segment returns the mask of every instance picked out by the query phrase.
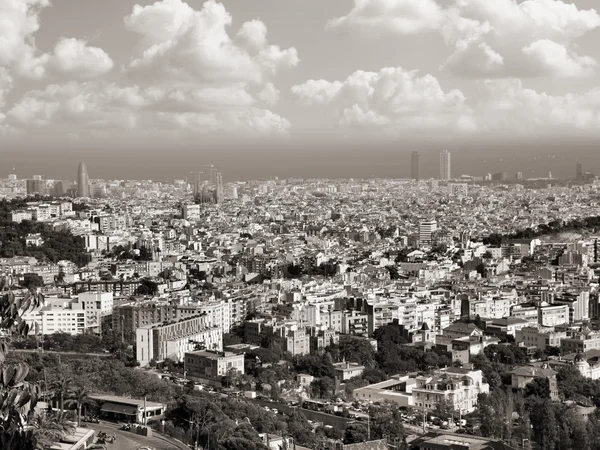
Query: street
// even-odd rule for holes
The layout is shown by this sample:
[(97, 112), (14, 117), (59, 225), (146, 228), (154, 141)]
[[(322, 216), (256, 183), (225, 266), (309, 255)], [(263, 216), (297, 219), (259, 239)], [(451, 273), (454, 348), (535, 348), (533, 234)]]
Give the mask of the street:
[(129, 431), (119, 430), (119, 425), (108, 422), (101, 422), (100, 424), (86, 423), (87, 427), (96, 431), (96, 435), (99, 431), (103, 431), (110, 435), (114, 433), (116, 436), (116, 441), (112, 444), (104, 444), (108, 450), (136, 450), (140, 448), (150, 448), (153, 450), (187, 450), (186, 446), (180, 443), (168, 442), (160, 437), (156, 433), (150, 438), (138, 435)]

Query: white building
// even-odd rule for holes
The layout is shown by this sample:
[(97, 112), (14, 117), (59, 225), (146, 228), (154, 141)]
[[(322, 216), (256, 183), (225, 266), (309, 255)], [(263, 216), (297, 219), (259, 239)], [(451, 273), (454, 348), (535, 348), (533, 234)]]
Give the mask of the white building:
[(427, 410), (435, 410), (439, 402), (445, 400), (454, 405), (454, 410), (464, 413), (469, 413), (474, 411), (477, 403), (477, 398), (480, 393), (489, 393), (489, 385), (483, 382), (483, 375), (481, 370), (472, 370), (450, 367), (452, 368), (441, 369), (437, 371), (431, 376), (418, 376), (416, 379), (416, 386), (412, 388), (413, 400), (414, 407), (423, 408)]
[(158, 362), (167, 359), (171, 359), (175, 361), (183, 361), (185, 353), (194, 351), (201, 347), (208, 350), (222, 350), (222, 340), (223, 330), (212, 325), (209, 317), (204, 314), (175, 321), (165, 322), (161, 324), (152, 324), (136, 329), (136, 357), (141, 367), (145, 367), (153, 360)]
[(86, 316), (85, 312), (80, 310), (73, 310), (60, 306), (51, 305), (45, 307), (40, 310), (25, 314), (23, 318), (31, 327), (35, 335), (47, 335), (57, 333), (65, 333), (73, 335), (82, 334), (86, 331), (87, 327)]
[(200, 219), (200, 205), (194, 204), (184, 204), (182, 207), (182, 211), (183, 219), (190, 221), (195, 221)]
[(108, 316), (112, 314), (114, 302), (113, 292), (86, 292), (78, 295), (78, 298), (71, 302), (71, 309), (80, 311), (82, 310), (86, 312), (87, 327), (99, 327), (101, 324), (102, 317)]

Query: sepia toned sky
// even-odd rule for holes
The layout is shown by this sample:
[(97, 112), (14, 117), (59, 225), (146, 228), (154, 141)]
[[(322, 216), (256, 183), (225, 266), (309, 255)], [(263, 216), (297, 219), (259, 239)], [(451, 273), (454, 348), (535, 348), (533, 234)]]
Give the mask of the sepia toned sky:
[(593, 0), (249, 0), (160, 0), (0, 0), (0, 151), (54, 148), (94, 152), (116, 147), (134, 152), (168, 147), (175, 151), (227, 142), (244, 143), (249, 151), (271, 147), (301, 147), (303, 142), (338, 147), (359, 142), (391, 148), (403, 142), (427, 143), (433, 148), (476, 147), (510, 138), (512, 149), (522, 141), (585, 142), (588, 155), (600, 136), (600, 15)]

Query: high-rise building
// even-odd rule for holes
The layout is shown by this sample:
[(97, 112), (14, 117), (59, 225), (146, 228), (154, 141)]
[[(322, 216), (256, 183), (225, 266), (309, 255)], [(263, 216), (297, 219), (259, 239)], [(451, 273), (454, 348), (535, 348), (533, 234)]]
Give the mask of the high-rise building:
[(499, 173), (494, 173), (492, 176), (492, 181), (506, 181), (508, 178), (508, 173), (504, 172), (497, 172)]
[(419, 181), (420, 177), (419, 170), (419, 156), (420, 156), (418, 151), (413, 151), (411, 155), (411, 179), (418, 181)]
[(32, 179), (34, 180), (38, 180), (38, 181), (43, 179), (43, 176), (41, 175), (33, 175)]
[(80, 162), (78, 169), (78, 178), (77, 195), (78, 197), (89, 198), (90, 196), (89, 178), (86, 166), (84, 162)]
[(16, 181), (17, 179), (17, 175), (15, 174), (9, 174), (8, 179), (10, 181)]
[(580, 181), (584, 179), (583, 165), (581, 162), (577, 162), (576, 165), (576, 180)]
[(29, 179), (31, 180), (26, 180), (26, 184), (27, 192), (28, 195), (40, 194), (45, 195), (46, 193), (46, 182), (40, 179)]
[(440, 180), (446, 181), (451, 179), (451, 153), (447, 150), (443, 150), (440, 154)]
[(520, 180), (524, 179), (523, 178), (523, 173), (521, 172), (517, 172), (515, 176), (515, 179)]
[(419, 242), (420, 246), (432, 245), (433, 235), (437, 230), (437, 220), (430, 220), (428, 221), (424, 221), (420, 222), (419, 233)]

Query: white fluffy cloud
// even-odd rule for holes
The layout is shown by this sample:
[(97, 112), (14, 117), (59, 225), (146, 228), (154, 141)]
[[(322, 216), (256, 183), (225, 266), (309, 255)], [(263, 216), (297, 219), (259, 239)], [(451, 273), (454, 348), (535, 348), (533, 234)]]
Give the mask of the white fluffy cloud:
[(102, 49), (88, 46), (84, 41), (72, 38), (63, 38), (57, 43), (51, 56), (48, 62), (50, 69), (55, 71), (60, 74), (64, 74), (83, 79), (92, 78), (107, 73), (112, 69), (114, 64), (112, 60)]
[(537, 76), (574, 77), (590, 76), (598, 65), (593, 58), (579, 55), (573, 49), (572, 41), (600, 25), (600, 17), (595, 10), (579, 10), (576, 5), (556, 0), (528, 0), (518, 3), (513, 0), (456, 0), (454, 5), (445, 11), (446, 23), (442, 30), (447, 43), (455, 50), (444, 66), (457, 75), (472, 77), (494, 77)]
[(556, 0), (444, 0), (445, 7), (433, 0), (354, 0), (354, 6), (347, 15), (328, 22), (327, 28), (351, 27), (364, 31), (366, 35), (406, 35), (434, 29), (440, 30), (452, 52), (443, 67), (454, 74), (467, 77), (517, 77), (532, 76), (583, 77), (591, 75), (598, 65), (592, 57), (577, 54), (572, 41), (600, 26), (600, 15), (594, 10), (580, 10), (575, 4)]
[(113, 83), (90, 81), (50, 85), (42, 90), (30, 91), (8, 111), (7, 118), (16, 126), (42, 126), (67, 127), (70, 134), (81, 134), (91, 130), (98, 132), (111, 129), (144, 131), (163, 130), (207, 133), (235, 129), (243, 134), (263, 133), (277, 135), (286, 135), (291, 125), (284, 119), (269, 111), (253, 105), (255, 100), (242, 89), (236, 92), (232, 89), (224, 90), (213, 88), (168, 89), (151, 87), (143, 89), (138, 86), (121, 87)]
[(436, 78), (430, 75), (420, 75), (415, 71), (408, 71), (399, 67), (382, 69), (378, 72), (357, 71), (342, 81), (310, 80), (302, 84), (292, 87), (292, 93), (305, 104), (322, 105), (332, 108), (338, 124), (351, 128), (369, 128), (384, 129), (398, 133), (410, 131), (420, 132), (425, 131), (474, 131), (475, 125), (471, 111), (466, 105), (465, 98), (461, 91), (455, 90), (444, 92)]
[(88, 78), (106, 73), (112, 68), (113, 63), (109, 56), (101, 49), (89, 46), (83, 41), (75, 39), (62, 39), (57, 43), (53, 53), (44, 53), (39, 51), (35, 44), (34, 35), (40, 27), (39, 16), (41, 9), (50, 5), (50, 0), (1, 0), (0, 5), (0, 66), (11, 69), (14, 73), (27, 78), (40, 79), (50, 75), (66, 75), (73, 78)]
[(283, 50), (277, 46), (267, 44), (267, 30), (262, 22), (255, 20), (243, 24), (233, 40), (227, 32), (233, 20), (223, 5), (213, 0), (206, 1), (201, 10), (197, 11), (181, 0), (163, 0), (144, 7), (136, 5), (131, 15), (125, 18), (126, 29), (141, 35), (142, 53), (128, 64), (128, 70), (133, 74), (141, 72), (144, 77), (153, 76), (169, 81), (215, 83), (240, 81), (262, 85), (268, 77), (282, 68), (288, 68), (297, 65), (299, 61), (295, 47)]
[(327, 28), (334, 29), (339, 28), (364, 29), (373, 34), (377, 35), (383, 32), (389, 32), (401, 34), (407, 34), (436, 29), (440, 24), (443, 18), (442, 10), (434, 0), (354, 0), (354, 6), (347, 15), (330, 20), (327, 24)]
[[(281, 69), (295, 66), (299, 60), (295, 49), (283, 49), (267, 42), (267, 27), (260, 20), (253, 20), (242, 24), (238, 32), (232, 37), (227, 33), (233, 19), (222, 4), (209, 0), (197, 11), (181, 0), (163, 0), (144, 7), (136, 5), (131, 14), (124, 18), (124, 27), (138, 36), (138, 52), (125, 67), (121, 77), (109, 82), (97, 76), (110, 71), (114, 63), (102, 50), (88, 46), (82, 41), (64, 38), (58, 41), (52, 53), (35, 56), (31, 63), (43, 75), (67, 74), (78, 79), (67, 82), (58, 82), (27, 92), (4, 113), (3, 120), (9, 125), (23, 129), (34, 126), (80, 138), (91, 133), (95, 137), (109, 136), (113, 133), (136, 135), (157, 132), (161, 134), (232, 132), (246, 134), (286, 135), (291, 127), (289, 122), (267, 108), (277, 103), (280, 91), (272, 84), (272, 77)], [(33, 21), (21, 41), (29, 39), (32, 55), (36, 52), (31, 36), (39, 27), (38, 7), (47, 5), (41, 0), (28, 0), (32, 7), (13, 9)], [(5, 88), (9, 88), (11, 79), (4, 77), (0, 67), (0, 106)], [(19, 60), (15, 49), (14, 63)]]

